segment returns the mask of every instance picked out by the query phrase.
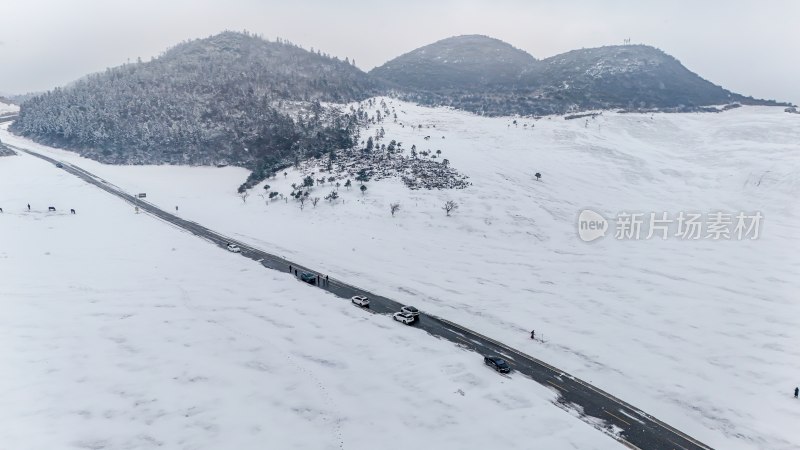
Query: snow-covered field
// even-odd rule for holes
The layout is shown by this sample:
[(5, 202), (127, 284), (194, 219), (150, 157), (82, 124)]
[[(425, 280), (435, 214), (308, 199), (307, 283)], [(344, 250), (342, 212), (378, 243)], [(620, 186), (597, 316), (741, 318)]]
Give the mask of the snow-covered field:
[(0, 115), (4, 114), (18, 112), (20, 108), (16, 105), (11, 104), (7, 104), (1, 101), (0, 102)]
[(128, 205), (35, 158), (24, 154), (0, 159), (0, 275), (0, 450), (80, 449), (404, 449), (418, 447), (449, 449), (486, 448), (622, 448), (617, 442), (551, 404), (555, 393), (520, 376), (503, 377), (484, 367), (479, 356), (394, 322), (387, 316), (373, 316), (319, 290), (216, 247), (146, 215), (136, 215)]
[[(248, 173), (237, 168), (107, 167), (63, 151), (46, 149), (0, 131), (2, 141), (38, 149), (75, 163), (132, 192), (146, 192), (149, 200), (170, 210), (179, 205), (181, 215), (248, 242), (471, 327), (584, 378), (714, 447), (729, 449), (791, 449), (800, 445), (793, 426), (800, 417), (800, 404), (790, 393), (800, 382), (800, 308), (796, 300), (800, 285), (800, 267), (797, 200), (800, 188), (800, 121), (778, 108), (745, 107), (719, 114), (622, 115), (607, 112), (595, 119), (566, 121), (559, 118), (520, 121), (517, 127), (508, 118), (483, 118), (456, 111), (426, 108), (389, 100), (399, 119), (382, 123), (388, 140), (402, 141), (404, 149), (440, 150), (453, 166), (470, 176), (473, 187), (457, 191), (409, 191), (397, 180), (369, 182), (367, 194), (340, 188), (342, 203), (300, 207), (292, 202), (267, 205), (254, 191), (245, 204), (234, 191)], [(619, 212), (669, 212), (673, 219), (680, 211), (761, 213), (764, 217), (758, 240), (616, 240), (612, 235), (587, 245), (576, 234), (577, 214), (587, 207), (612, 218)], [(293, 171), (268, 182), (274, 190), (287, 194), (304, 174)], [(441, 205), (452, 198), (461, 206), (451, 217), (445, 217)], [(546, 341), (533, 344), (527, 336), (532, 328)], [(400, 202), (401, 210), (394, 218), (389, 215), (389, 203)], [(332, 187), (317, 187), (314, 196), (324, 197)], [(542, 182), (532, 175), (541, 171)]]

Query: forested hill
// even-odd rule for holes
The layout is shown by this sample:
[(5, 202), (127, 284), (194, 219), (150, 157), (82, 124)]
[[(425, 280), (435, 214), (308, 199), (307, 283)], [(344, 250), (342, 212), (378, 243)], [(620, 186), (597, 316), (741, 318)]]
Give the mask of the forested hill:
[(270, 42), (245, 33), (225, 32), (218, 35), (177, 45), (152, 61), (131, 63), (86, 77), (64, 88), (59, 88), (26, 101), (12, 130), (41, 142), (68, 148), (103, 162), (121, 164), (169, 163), (182, 164), (236, 164), (263, 172), (311, 154), (321, 154), (333, 148), (350, 147), (357, 128), (353, 117), (321, 106), (319, 102), (343, 102), (363, 99), (378, 93), (377, 84), (349, 62), (308, 51), (287, 42)]

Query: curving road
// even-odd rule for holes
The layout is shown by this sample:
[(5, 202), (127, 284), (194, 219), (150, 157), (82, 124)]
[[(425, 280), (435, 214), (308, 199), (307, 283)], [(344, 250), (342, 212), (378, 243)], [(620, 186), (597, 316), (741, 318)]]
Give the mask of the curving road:
[[(706, 450), (711, 448), (622, 400), (567, 373), (520, 351), (440, 317), (422, 313), (419, 321), (412, 326), (437, 337), (446, 339), (461, 347), (483, 354), (498, 354), (507, 360), (513, 370), (559, 393), (554, 403), (561, 408), (579, 411), (581, 417), (589, 423), (630, 448), (646, 450)], [(254, 260), (271, 269), (288, 272), (290, 267), (317, 274), (321, 272), (297, 263), (252, 247), (217, 233), (195, 222), (185, 220), (139, 199), (108, 182), (78, 167), (29, 150), (13, 146), (9, 147), (42, 159), (53, 164), (61, 163), (64, 170), (105, 191), (137, 206), (143, 211), (205, 239), (224, 249), (228, 243), (236, 243), (242, 250), (241, 255)], [(356, 287), (331, 277), (329, 283), (319, 287), (339, 297), (349, 300), (353, 295), (365, 295), (370, 298), (371, 314), (390, 314), (398, 311), (402, 305), (396, 301)], [(606, 426), (600, 426), (590, 418), (602, 420)], [(476, 354), (476, 364), (482, 364), (482, 360)]]

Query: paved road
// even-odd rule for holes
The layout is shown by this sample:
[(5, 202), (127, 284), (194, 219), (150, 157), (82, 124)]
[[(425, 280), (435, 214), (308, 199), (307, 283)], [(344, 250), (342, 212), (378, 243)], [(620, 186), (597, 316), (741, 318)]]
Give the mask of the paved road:
[[(483, 354), (498, 354), (507, 360), (514, 372), (524, 375), (545, 386), (554, 389), (559, 394), (555, 404), (564, 409), (571, 409), (577, 405), (582, 412), (583, 419), (596, 426), (589, 418), (599, 418), (607, 424), (601, 429), (630, 448), (646, 450), (670, 450), (707, 449), (711, 448), (635, 407), (571, 375), (520, 351), (437, 316), (422, 313), (419, 321), (410, 327), (422, 330), (434, 336), (452, 341), (459, 346)], [(301, 272), (306, 271), (318, 274), (322, 272), (260, 250), (217, 233), (194, 222), (188, 221), (162, 210), (151, 204), (136, 198), (110, 183), (76, 166), (62, 162), (64, 170), (109, 193), (138, 206), (141, 210), (205, 239), (224, 249), (228, 243), (236, 243), (242, 250), (241, 255), (259, 262), (265, 267), (289, 273), (289, 265)], [(371, 305), (370, 312), (374, 314), (388, 314), (399, 311), (401, 304), (393, 300), (359, 288), (336, 279), (330, 279), (329, 284), (319, 287), (348, 300), (355, 295), (367, 295), (370, 299)], [(60, 162), (44, 155), (21, 148), (9, 146), (16, 149), (55, 164)], [(482, 358), (476, 355), (474, 364), (483, 364)], [(612, 432), (612, 424), (617, 430)]]

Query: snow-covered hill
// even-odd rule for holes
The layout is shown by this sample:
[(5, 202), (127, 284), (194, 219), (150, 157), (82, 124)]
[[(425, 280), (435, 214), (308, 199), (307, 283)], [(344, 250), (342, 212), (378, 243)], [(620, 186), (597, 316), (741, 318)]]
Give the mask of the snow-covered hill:
[[(458, 111), (425, 108), (387, 99), (399, 119), (377, 124), (407, 149), (441, 150), (452, 166), (469, 176), (473, 186), (457, 191), (408, 191), (398, 179), (367, 183), (368, 191), (339, 189), (340, 201), (301, 208), (293, 201), (264, 204), (256, 188), (245, 204), (234, 191), (246, 171), (232, 168), (130, 167), (105, 166), (0, 133), (0, 139), (14, 145), (28, 145), (71, 160), (134, 192), (147, 192), (149, 200), (169, 209), (179, 206), (181, 215), (275, 252), (466, 325), (563, 368), (628, 401), (714, 447), (730, 449), (790, 449), (800, 444), (792, 426), (800, 417), (800, 404), (790, 397), (800, 373), (800, 308), (794, 299), (800, 287), (800, 268), (797, 199), (800, 187), (800, 122), (779, 108), (745, 107), (719, 114), (625, 115), (606, 113), (594, 119), (564, 120), (556, 117), (533, 120), (477, 117)], [(764, 216), (758, 240), (614, 239), (614, 234), (588, 244), (577, 236), (577, 216), (589, 208), (613, 219), (619, 212), (668, 214), (674, 219), (682, 212), (759, 212)], [(307, 174), (294, 171), (267, 182), (273, 190), (286, 194)], [(460, 208), (447, 218), (441, 208), (446, 200), (458, 201)], [(324, 197), (332, 186), (317, 186), (312, 196)], [(532, 343), (527, 335), (534, 328), (545, 342)], [(389, 203), (400, 202), (401, 212), (391, 218)]]
[(609, 449), (622, 447), (615, 441), (551, 404), (556, 394), (520, 376), (502, 377), (483, 366), (480, 357), (380, 316), (373, 316), (341, 300), (175, 229), (86, 184), (41, 160), (23, 154), (0, 159), (0, 237), (0, 404), (0, 448), (12, 450), (65, 449), (408, 449), (423, 443), (433, 448), (460, 449), (476, 447)]

